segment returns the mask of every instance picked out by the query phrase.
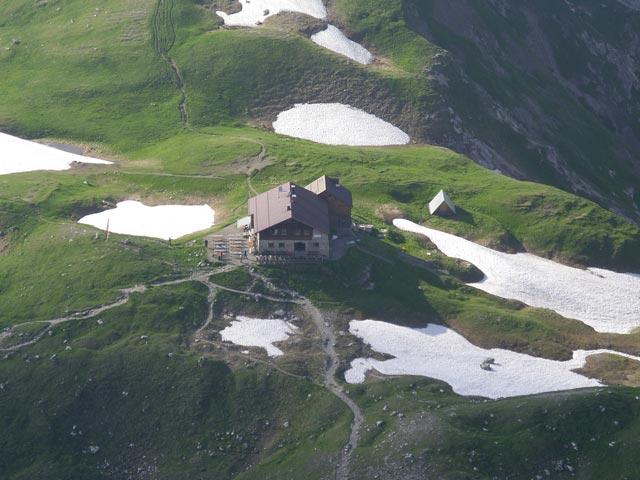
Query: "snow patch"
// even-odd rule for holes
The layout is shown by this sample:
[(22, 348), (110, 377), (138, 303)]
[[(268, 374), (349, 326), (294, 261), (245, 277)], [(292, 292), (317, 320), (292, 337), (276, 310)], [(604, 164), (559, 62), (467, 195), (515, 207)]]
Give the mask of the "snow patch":
[(401, 130), (376, 116), (350, 106), (338, 103), (319, 103), (317, 104), (296, 104), (294, 108), (280, 113), (273, 124), (274, 132), (294, 137), (331, 145), (370, 146), (397, 145), (406, 144), (410, 141), (409, 136)]
[(264, 348), (267, 352), (268, 356), (275, 357), (283, 355), (283, 351), (273, 345), (274, 342), (284, 341), (297, 332), (297, 327), (290, 323), (277, 319), (260, 319), (243, 316), (237, 316), (235, 320), (230, 323), (232, 324), (219, 332), (223, 341), (228, 341), (240, 346), (254, 346)]
[(137, 201), (128, 200), (118, 203), (115, 209), (107, 210), (99, 213), (88, 215), (80, 219), (79, 223), (93, 226), (106, 231), (108, 222), (109, 232), (166, 239), (175, 239), (191, 233), (210, 228), (214, 223), (214, 210), (207, 205), (194, 206), (174, 205), (147, 206)]
[(225, 24), (231, 26), (242, 26), (251, 27), (260, 24), (268, 17), (284, 11), (297, 12), (306, 14), (319, 19), (325, 19), (328, 13), (321, 0), (240, 0), (242, 9), (239, 13), (230, 14), (220, 11), (215, 12), (223, 19)]
[(531, 306), (551, 309), (563, 316), (579, 320), (592, 327), (598, 332), (629, 333), (640, 326), (640, 277), (636, 274), (622, 274), (603, 269), (591, 268), (584, 270), (566, 266), (528, 253), (508, 254), (496, 251), (453, 235), (425, 227), (403, 219), (397, 219), (392, 222), (397, 228), (427, 236), (445, 255), (463, 259), (477, 266), (486, 275), (482, 281), (469, 285), (501, 297), (519, 300)]
[[(381, 361), (368, 358), (359, 358), (352, 361), (350, 369), (345, 372), (345, 380), (349, 383), (363, 383), (367, 371), (373, 369), (385, 375), (416, 375), (439, 379), (450, 384), (455, 392), (462, 395), (475, 395), (492, 398), (497, 398), (589, 387), (602, 386), (597, 380), (588, 378), (571, 371), (583, 367), (588, 356), (603, 353), (611, 353), (640, 361), (639, 357), (608, 350), (575, 351), (571, 360), (563, 362), (539, 358), (502, 349), (483, 349), (472, 344), (456, 332), (444, 326), (430, 324), (424, 329), (413, 329), (373, 320), (351, 320), (350, 332), (370, 345), (377, 352), (393, 355), (393, 359)], [(489, 356), (495, 360), (490, 370), (484, 370), (480, 366)]]
[(26, 140), (6, 134), (0, 132), (0, 175), (41, 170), (50, 170), (59, 171), (69, 169), (74, 162), (94, 164), (111, 164), (112, 162), (97, 159), (67, 152), (41, 144)]
[(310, 37), (313, 42), (323, 47), (345, 56), (365, 65), (369, 64), (373, 60), (373, 55), (364, 47), (346, 37), (343, 32), (333, 25), (329, 25), (326, 29), (315, 34)]

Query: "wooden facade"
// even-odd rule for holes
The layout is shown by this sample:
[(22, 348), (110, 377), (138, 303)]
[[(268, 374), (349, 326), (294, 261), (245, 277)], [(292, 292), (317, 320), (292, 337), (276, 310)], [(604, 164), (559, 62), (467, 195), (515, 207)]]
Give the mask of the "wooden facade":
[(303, 256), (315, 256), (327, 258), (330, 256), (329, 236), (325, 233), (320, 232), (307, 225), (301, 223), (294, 220), (290, 220), (281, 223), (261, 232), (257, 235), (256, 250), (256, 254), (265, 255), (282, 255), (298, 257)]

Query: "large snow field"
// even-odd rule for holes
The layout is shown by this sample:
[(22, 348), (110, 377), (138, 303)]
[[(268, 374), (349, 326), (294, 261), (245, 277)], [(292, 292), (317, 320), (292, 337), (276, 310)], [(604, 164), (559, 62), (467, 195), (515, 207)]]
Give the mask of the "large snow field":
[(407, 220), (397, 219), (393, 223), (397, 228), (427, 236), (447, 256), (464, 259), (479, 268), (486, 275), (482, 281), (470, 285), (501, 297), (519, 300), (531, 306), (551, 309), (566, 317), (579, 320), (601, 332), (628, 333), (640, 326), (640, 277), (636, 274), (622, 274), (602, 269), (592, 268), (584, 270), (566, 266), (528, 253), (508, 254), (499, 252), (447, 233), (421, 226)]
[(26, 140), (0, 132), (0, 175), (23, 172), (42, 170), (55, 170), (57, 171), (69, 169), (74, 162), (97, 164), (111, 164), (112, 162), (79, 155), (63, 151), (58, 149), (34, 142)]
[(289, 336), (296, 333), (297, 327), (283, 320), (275, 319), (260, 319), (243, 316), (237, 316), (235, 320), (230, 323), (232, 324), (219, 332), (223, 341), (228, 341), (240, 346), (254, 346), (264, 348), (267, 352), (268, 356), (275, 357), (283, 355), (283, 351), (273, 345), (273, 343), (287, 340)]
[(191, 233), (210, 228), (214, 223), (214, 210), (207, 205), (194, 206), (180, 205), (170, 205), (148, 206), (136, 201), (129, 200), (118, 203), (115, 209), (107, 210), (99, 213), (88, 215), (80, 219), (79, 223), (90, 225), (105, 231), (108, 224), (110, 232), (140, 236), (152, 237), (164, 239), (175, 239)]
[[(506, 397), (597, 386), (602, 384), (596, 380), (587, 378), (570, 370), (583, 367), (587, 356), (602, 353), (612, 353), (640, 361), (639, 357), (606, 350), (575, 351), (571, 360), (565, 362), (549, 360), (501, 349), (483, 349), (472, 344), (459, 334), (447, 327), (431, 324), (422, 329), (413, 329), (379, 321), (369, 320), (359, 321), (353, 319), (350, 323), (350, 332), (369, 344), (373, 350), (396, 357), (385, 361), (359, 358), (352, 361), (350, 369), (345, 372), (345, 380), (349, 383), (363, 383), (367, 370), (374, 369), (385, 375), (416, 375), (438, 379), (450, 384), (455, 392), (462, 395), (475, 395), (493, 398)], [(489, 357), (496, 359), (491, 371), (480, 369), (481, 363)]]
[(325, 19), (327, 15), (327, 11), (323, 4), (322, 0), (240, 0), (242, 9), (239, 13), (230, 14), (220, 11), (215, 12), (223, 19), (225, 24), (231, 26), (245, 26), (250, 27), (262, 22), (268, 17), (283, 11), (297, 12), (306, 14), (319, 19)]
[(331, 24), (325, 29), (315, 34), (310, 37), (313, 42), (323, 47), (345, 56), (365, 65), (369, 64), (373, 60), (373, 55), (364, 47), (346, 37), (341, 30)]
[(320, 103), (316, 104), (296, 104), (294, 108), (280, 113), (273, 125), (275, 132), (293, 137), (309, 140), (324, 144), (335, 145), (368, 146), (378, 146), (407, 144), (410, 140), (409, 136), (401, 130), (387, 122), (373, 115), (351, 106), (338, 103)]

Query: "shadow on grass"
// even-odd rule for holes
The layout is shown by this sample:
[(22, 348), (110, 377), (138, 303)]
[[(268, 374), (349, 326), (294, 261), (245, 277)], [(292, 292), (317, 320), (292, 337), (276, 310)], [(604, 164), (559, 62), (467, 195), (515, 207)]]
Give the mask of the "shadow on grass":
[[(510, 233), (508, 229), (501, 227), (498, 231), (494, 232), (494, 237), (489, 245), (485, 245), (491, 248), (508, 253), (526, 252), (526, 250), (522, 244)], [(472, 227), (476, 227), (477, 223), (473, 213), (468, 211), (461, 207), (456, 206), (456, 215), (444, 217), (453, 222), (457, 222), (466, 224)]]
[(425, 322), (442, 323), (442, 318), (425, 294), (424, 284), (445, 290), (451, 287), (436, 275), (422, 268), (402, 262), (399, 249), (369, 238), (364, 246), (352, 249), (340, 261), (321, 264), (281, 268), (269, 268), (268, 274), (309, 298), (320, 307), (339, 310), (349, 309), (353, 318), (369, 318), (382, 319), (401, 324), (423, 326)]
[(456, 206), (456, 214), (445, 217), (450, 220), (465, 223), (471, 226), (476, 226), (476, 222), (472, 213), (462, 208), (463, 207)]

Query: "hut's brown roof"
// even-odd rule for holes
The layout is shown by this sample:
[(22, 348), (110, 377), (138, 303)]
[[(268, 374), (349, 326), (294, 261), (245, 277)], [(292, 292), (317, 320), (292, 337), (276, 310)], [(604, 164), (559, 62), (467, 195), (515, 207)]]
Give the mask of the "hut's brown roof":
[(333, 178), (323, 175), (309, 184), (305, 188), (323, 198), (330, 195), (350, 207), (352, 206), (352, 196), (351, 192), (340, 184), (338, 178)]
[(290, 182), (288, 182), (249, 199), (248, 204), (249, 215), (253, 215), (253, 227), (255, 232), (259, 232), (288, 220), (294, 220), (321, 232), (329, 234), (330, 229), (327, 203), (311, 191)]

